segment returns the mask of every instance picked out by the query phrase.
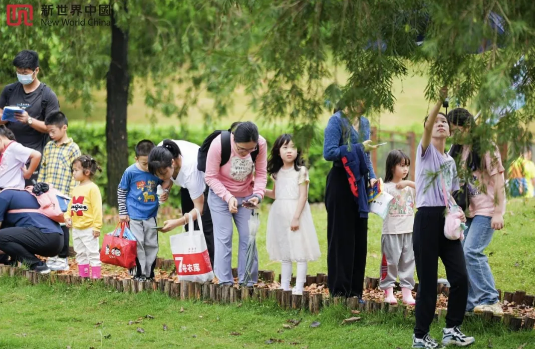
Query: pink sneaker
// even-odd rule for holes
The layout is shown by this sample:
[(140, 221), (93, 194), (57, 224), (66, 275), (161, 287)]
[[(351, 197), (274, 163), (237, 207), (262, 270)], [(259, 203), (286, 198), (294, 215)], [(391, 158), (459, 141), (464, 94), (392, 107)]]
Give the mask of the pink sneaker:
[(95, 267), (91, 267), (92, 279), (100, 279), (101, 277), (101, 267), (99, 266), (93, 266)]
[(89, 266), (88, 264), (80, 265), (80, 264), (78, 265), (79, 275), (84, 278), (89, 278)]
[(415, 305), (415, 301), (412, 295), (412, 291), (410, 289), (406, 288), (402, 288), (403, 303), (409, 305)]

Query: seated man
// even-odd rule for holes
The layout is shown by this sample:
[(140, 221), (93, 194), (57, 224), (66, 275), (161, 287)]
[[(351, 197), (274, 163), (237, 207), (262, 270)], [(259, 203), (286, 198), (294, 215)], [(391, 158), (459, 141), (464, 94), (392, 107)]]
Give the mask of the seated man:
[(0, 191), (0, 250), (11, 257), (11, 261), (19, 261), (28, 265), (30, 269), (43, 274), (51, 272), (46, 264), (35, 256), (38, 255), (48, 257), (57, 255), (63, 246), (63, 232), (60, 225), (41, 213), (35, 212), (26, 212), (22, 213), (8, 212), (12, 210), (31, 209), (39, 209), (39, 204), (33, 195), (23, 190), (8, 190)]

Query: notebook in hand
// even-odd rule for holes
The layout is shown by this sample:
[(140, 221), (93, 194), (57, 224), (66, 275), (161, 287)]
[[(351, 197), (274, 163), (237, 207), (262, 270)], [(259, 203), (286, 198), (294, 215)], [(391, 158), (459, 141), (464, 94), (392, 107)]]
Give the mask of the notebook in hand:
[(19, 107), (13, 106), (7, 106), (3, 108), (2, 121), (18, 122), (18, 121), (15, 117), (15, 113), (22, 113), (23, 109)]

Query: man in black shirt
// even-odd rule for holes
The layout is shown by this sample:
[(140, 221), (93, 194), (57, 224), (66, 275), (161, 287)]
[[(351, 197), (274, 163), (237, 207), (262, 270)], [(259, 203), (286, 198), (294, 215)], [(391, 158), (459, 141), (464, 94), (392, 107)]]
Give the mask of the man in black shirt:
[[(39, 59), (37, 51), (24, 50), (17, 54), (13, 61), (19, 81), (5, 86), (0, 96), (0, 116), (3, 112), (3, 108), (7, 106), (16, 106), (25, 110), (21, 113), (16, 114), (17, 122), (12, 122), (0, 121), (0, 125), (5, 124), (14, 134), (17, 142), (27, 147), (38, 151), (42, 153), (44, 147), (49, 140), (47, 129), (44, 122), (46, 116), (54, 112), (59, 111), (59, 103), (56, 94), (45, 84), (40, 82), (37, 76), (39, 72)], [(37, 179), (39, 167), (32, 177), (26, 181), (26, 185), (31, 185), (33, 179)]]

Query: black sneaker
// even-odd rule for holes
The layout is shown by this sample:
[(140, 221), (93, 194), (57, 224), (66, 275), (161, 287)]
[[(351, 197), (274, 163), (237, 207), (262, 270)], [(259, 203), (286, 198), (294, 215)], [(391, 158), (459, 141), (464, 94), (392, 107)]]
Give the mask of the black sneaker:
[(141, 281), (143, 282), (147, 281), (147, 280), (145, 276), (137, 276), (133, 278), (133, 279), (137, 281)]
[(31, 267), (31, 270), (41, 274), (47, 274), (51, 272), (50, 268), (47, 265), (47, 264), (41, 261)]
[(422, 338), (416, 338), (414, 334), (413, 335), (413, 343), (412, 348), (420, 348), (429, 349), (444, 348), (438, 342), (427, 334)]
[(443, 335), (442, 344), (446, 346), (450, 345), (454, 345), (464, 347), (473, 344), (475, 341), (474, 337), (468, 337), (462, 333), (458, 326), (451, 328), (443, 328)]

